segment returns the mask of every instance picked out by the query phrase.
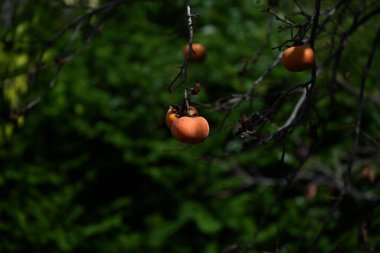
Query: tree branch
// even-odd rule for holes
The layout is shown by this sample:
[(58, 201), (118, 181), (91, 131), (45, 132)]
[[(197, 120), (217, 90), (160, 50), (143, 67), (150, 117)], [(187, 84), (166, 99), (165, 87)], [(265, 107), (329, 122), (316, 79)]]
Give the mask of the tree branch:
[(366, 64), (363, 71), (362, 78), (361, 76), (360, 91), (358, 101), (358, 107), (355, 125), (355, 130), (353, 138), (353, 142), (352, 147), (350, 159), (348, 165), (347, 172), (348, 170), (348, 177), (352, 176), (351, 175), (352, 169), (355, 159), (355, 151), (357, 148), (361, 131), (362, 114), (364, 105), (365, 89), (366, 80), (367, 80), (371, 66), (372, 66), (373, 60), (374, 57), (379, 44), (380, 44), (380, 26), (378, 27), (375, 38), (373, 42), (372, 48)]

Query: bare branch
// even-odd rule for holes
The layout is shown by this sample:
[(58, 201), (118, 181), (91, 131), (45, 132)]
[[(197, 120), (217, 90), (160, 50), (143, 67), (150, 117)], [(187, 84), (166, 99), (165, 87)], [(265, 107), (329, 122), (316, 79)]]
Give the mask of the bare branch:
[(287, 120), (284, 124), (284, 125), (280, 127), (277, 131), (280, 131), (288, 127), (292, 124), (293, 124), (300, 109), (306, 98), (307, 93), (307, 89), (308, 91), (310, 85), (308, 85), (303, 91), (301, 96), (293, 109), (292, 113), (291, 114)]
[(299, 0), (293, 0), (293, 1), (300, 11), (300, 14), (304, 16), (309, 19), (310, 17), (310, 15), (306, 13), (306, 12), (298, 1)]
[(251, 88), (247, 91), (245, 95), (250, 98), (251, 98), (252, 95), (254, 91), (257, 87), (271, 72), (281, 61), (282, 57), (282, 52), (281, 52), (266, 70), (252, 83)]
[(193, 46), (192, 48), (194, 34), (193, 21), (192, 19), (194, 15), (192, 14), (191, 7), (189, 1), (190, 0), (185, 0), (185, 5), (187, 18), (188, 34), (189, 32), (188, 47), (189, 47), (188, 54), (185, 58), (185, 59), (181, 67), (179, 72), (172, 82), (170, 83), (169, 88), (168, 87), (170, 93), (171, 92), (176, 88), (179, 86), (174, 86), (176, 82), (180, 79), (181, 79), (183, 84), (184, 84), (184, 99), (183, 101), (185, 105), (185, 109), (187, 113), (189, 106), (189, 97), (187, 85), (188, 85), (188, 70), (190, 62), (190, 60), (194, 52), (193, 51)]
[[(86, 13), (78, 17), (73, 21), (68, 24), (59, 31), (48, 40), (40, 53), (35, 65), (31, 72), (32, 74), (30, 84), (30, 86), (33, 86), (36, 80), (39, 70), (47, 66), (46, 64), (42, 65), (43, 57), (48, 49), (54, 45), (55, 41), (65, 34), (66, 32), (72, 28), (75, 28), (68, 42), (64, 48), (62, 52), (63, 56), (56, 58), (55, 62), (56, 64), (56, 68), (54, 73), (49, 83), (48, 87), (43, 94), (37, 97), (20, 109), (16, 110), (20, 113), (24, 113), (31, 109), (42, 101), (43, 98), (47, 96), (51, 89), (54, 87), (63, 66), (62, 64), (66, 62), (71, 60), (81, 52), (85, 45), (89, 43), (96, 32), (104, 21), (106, 14), (119, 4), (131, 2), (133, 0), (114, 0), (103, 5), (92, 9)], [(82, 29), (84, 23), (89, 22), (90, 18), (94, 15), (101, 12), (100, 18), (97, 24), (93, 29), (93, 31), (79, 48), (75, 50), (75, 52), (70, 55), (66, 55), (69, 50), (74, 42), (77, 38), (81, 29)]]
[(352, 169), (355, 159), (355, 151), (357, 147), (358, 144), (361, 131), (361, 127), (362, 115), (364, 105), (365, 87), (366, 81), (368, 77), (369, 72), (373, 62), (373, 59), (379, 44), (380, 44), (380, 27), (379, 25), (375, 38), (373, 42), (372, 49), (368, 58), (366, 65), (365, 65), (361, 79), (360, 88), (360, 92), (358, 100), (358, 107), (355, 125), (355, 130), (354, 134), (351, 154), (347, 169), (348, 171), (348, 175), (350, 178), (352, 170)]
[(275, 10), (269, 7), (267, 8), (262, 10), (262, 12), (267, 12), (276, 18), (276, 20), (280, 21), (292, 27), (297, 27), (298, 25), (293, 22), (286, 17), (285, 18), (281, 18), (275, 11)]
[[(360, 90), (359, 90), (350, 83), (349, 82), (348, 80), (337, 77), (337, 84), (344, 88), (345, 89), (352, 94), (355, 95), (359, 96)], [(377, 105), (380, 105), (380, 97), (376, 96), (376, 95), (366, 92), (364, 94), (364, 99), (368, 100), (368, 101), (373, 103)]]

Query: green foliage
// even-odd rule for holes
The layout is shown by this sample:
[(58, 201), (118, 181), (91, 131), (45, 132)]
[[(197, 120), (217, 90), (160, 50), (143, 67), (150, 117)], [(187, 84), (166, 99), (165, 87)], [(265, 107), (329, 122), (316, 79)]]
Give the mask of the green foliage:
[[(289, 32), (277, 32), (278, 21), (261, 10), (267, 7), (267, 1), (259, 0), (230, 1), (196, 0), (190, 2), (197, 14), (194, 39), (208, 48), (207, 60), (202, 65), (191, 65), (189, 69), (189, 83), (202, 82), (202, 91), (196, 99), (200, 113), (208, 119), (211, 127), (210, 137), (201, 145), (189, 146), (174, 141), (163, 120), (168, 106), (182, 101), (182, 85), (170, 94), (167, 89), (183, 62), (182, 48), (188, 39), (183, 1), (134, 1), (118, 5), (103, 16), (99, 13), (91, 16), (74, 38), (75, 26), (66, 26), (87, 11), (82, 8), (63, 8), (61, 2), (69, 4), (90, 4), (98, 7), (110, 1), (27, 1), (15, 7), (11, 26), (0, 29), (0, 72), (2, 92), (0, 96), (0, 252), (193, 252), (212, 253), (219, 252), (233, 244), (246, 245), (255, 242), (252, 252), (301, 252), (309, 250), (316, 239), (338, 196), (332, 187), (322, 182), (314, 199), (304, 197), (306, 182), (298, 182), (285, 191), (282, 184), (251, 185), (249, 179), (266, 178), (288, 180), (299, 170), (309, 171), (322, 167), (340, 176), (344, 173), (352, 146), (357, 96), (339, 86), (335, 114), (330, 119), (331, 64), (327, 64), (325, 72), (318, 77), (316, 95), (312, 110), (306, 117), (306, 123), (299, 126), (282, 139), (265, 144), (241, 139), (236, 135), (239, 117), (265, 111), (282, 92), (309, 79), (309, 73), (288, 73), (278, 66), (254, 89), (252, 102), (244, 101), (230, 113), (220, 131), (216, 131), (224, 118), (225, 111), (210, 108), (214, 101), (232, 94), (245, 93), (278, 55), (280, 51), (271, 49), (289, 38)], [(327, 252), (340, 246), (348, 252), (363, 252), (364, 246), (358, 242), (358, 229), (368, 210), (372, 218), (367, 247), (379, 250), (380, 207), (369, 207), (347, 197), (332, 215), (316, 246), (318, 252)], [(353, 35), (343, 54), (338, 76), (342, 80), (348, 76), (358, 94), (362, 74), (374, 37), (370, 27), (377, 27), (380, 18), (374, 17)], [(361, 144), (379, 143), (380, 116), (377, 103), (366, 102), (363, 117), (363, 132), (371, 137), (362, 139)], [(380, 194), (377, 182), (368, 183), (359, 178), (361, 168), (367, 166), (378, 170), (380, 159), (364, 156), (354, 165), (352, 183), (359, 189), (374, 196)], [(286, 97), (266, 128), (259, 131), (263, 137), (277, 130), (287, 119), (300, 95), (297, 90)], [(336, 42), (329, 33), (332, 27), (328, 26), (316, 42), (317, 59), (326, 59)], [(366, 84), (366, 93), (379, 97), (378, 52)], [(276, 8), (280, 16), (291, 14), (298, 10), (292, 1), (280, 1)], [(305, 162), (304, 148), (315, 145), (314, 134), (324, 136), (314, 154)], [(40, 103), (25, 113), (17, 114), (17, 110), (41, 96)], [(309, 14), (314, 11), (312, 1), (299, 1)], [(346, 31), (353, 19), (348, 14), (340, 28)], [(314, 132), (310, 130), (315, 122), (326, 123)], [(322, 1), (326, 9), (336, 1)], [(246, 65), (258, 53), (258, 60)], [(58, 62), (68, 56), (73, 56), (68, 61)], [(247, 65), (246, 74), (238, 74)], [(284, 165), (280, 160), (285, 149)], [(48, 87), (56, 76), (56, 83)]]

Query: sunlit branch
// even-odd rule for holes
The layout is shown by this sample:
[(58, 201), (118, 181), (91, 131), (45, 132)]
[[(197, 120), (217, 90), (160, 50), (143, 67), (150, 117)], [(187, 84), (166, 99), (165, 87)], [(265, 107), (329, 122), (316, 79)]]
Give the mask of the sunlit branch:
[(284, 125), (279, 128), (278, 131), (280, 131), (288, 127), (293, 123), (296, 118), (298, 113), (306, 98), (308, 87), (309, 89), (309, 84), (303, 91), (301, 96), (294, 107), (292, 112), (285, 123), (284, 124)]

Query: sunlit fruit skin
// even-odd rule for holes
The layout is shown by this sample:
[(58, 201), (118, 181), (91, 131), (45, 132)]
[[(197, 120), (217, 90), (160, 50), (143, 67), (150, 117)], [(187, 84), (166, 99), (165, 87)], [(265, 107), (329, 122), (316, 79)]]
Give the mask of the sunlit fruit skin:
[(177, 140), (184, 143), (191, 144), (197, 144), (202, 142), (208, 137), (209, 131), (209, 125), (206, 119), (200, 116), (191, 117), (185, 116), (177, 119), (173, 124), (171, 128), (171, 132), (173, 137)]
[(315, 57), (313, 49), (309, 47), (305, 46), (293, 46), (286, 49), (283, 54), (283, 64), (286, 69), (291, 72), (299, 72), (307, 70), (312, 68), (315, 62)]
[(187, 113), (188, 116), (192, 116), (198, 114), (198, 110), (194, 107), (193, 106), (189, 106)]
[(166, 124), (169, 129), (170, 129), (174, 121), (178, 119), (177, 113), (175, 109), (174, 109), (171, 105), (167, 111), (166, 116)]
[[(194, 63), (200, 63), (204, 62), (206, 58), (207, 52), (206, 48), (201, 44), (199, 43), (192, 43), (192, 46), (193, 52), (190, 59), (189, 58), (189, 62)], [(186, 44), (183, 49), (184, 58), (187, 59), (189, 52), (189, 44)]]
[[(170, 129), (172, 125), (179, 117), (179, 116), (175, 108), (171, 106), (170, 106), (168, 110), (167, 109), (166, 118), (166, 124), (169, 129)], [(198, 110), (194, 107), (193, 106), (189, 106), (187, 113), (187, 115), (191, 116), (194, 115), (198, 114)]]

